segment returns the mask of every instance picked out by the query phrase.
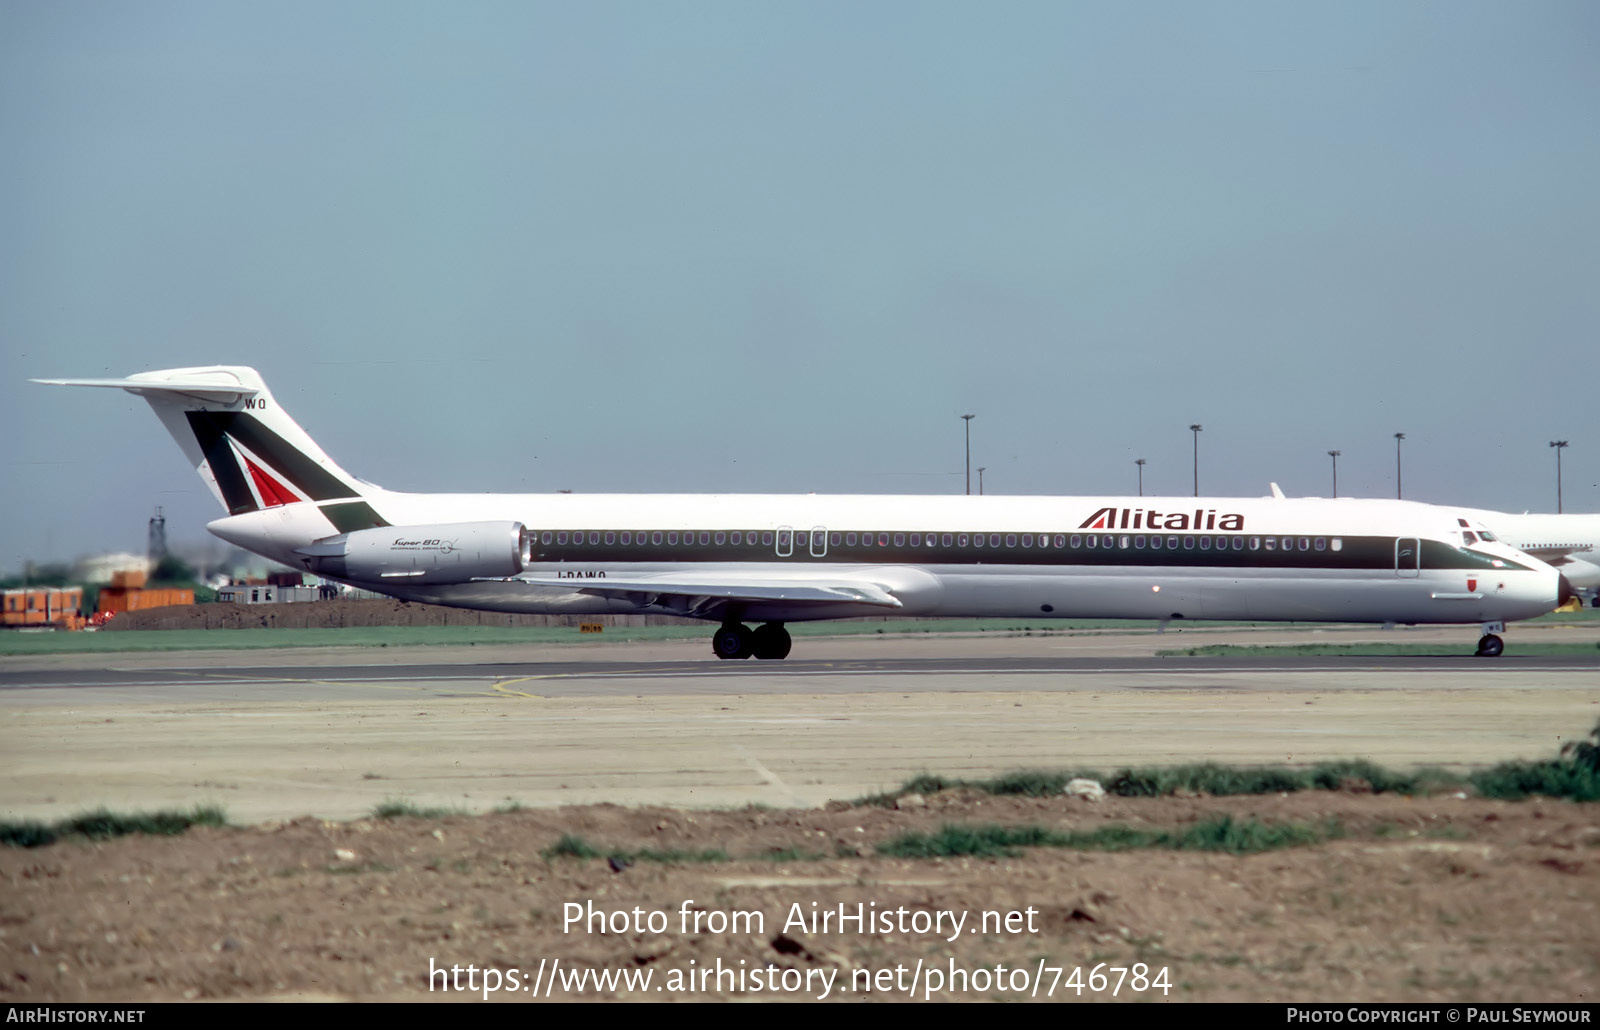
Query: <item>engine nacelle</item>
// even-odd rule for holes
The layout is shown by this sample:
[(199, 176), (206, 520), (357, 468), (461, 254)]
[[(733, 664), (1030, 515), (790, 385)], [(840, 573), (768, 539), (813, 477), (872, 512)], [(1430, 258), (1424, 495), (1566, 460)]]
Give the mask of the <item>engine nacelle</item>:
[(531, 539), (521, 522), (476, 522), (464, 523), (373, 528), (332, 537), (295, 551), (305, 557), (308, 570), (340, 579), (386, 583), (449, 584), (464, 583), (476, 579), (498, 579), (519, 575), (531, 560)]

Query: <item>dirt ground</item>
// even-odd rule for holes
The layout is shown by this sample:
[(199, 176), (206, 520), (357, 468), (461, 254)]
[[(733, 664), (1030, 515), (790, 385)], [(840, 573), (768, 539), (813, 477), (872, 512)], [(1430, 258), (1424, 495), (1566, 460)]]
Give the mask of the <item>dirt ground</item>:
[[(1358, 790), (1242, 798), (1024, 799), (952, 790), (893, 809), (836, 803), (825, 809), (709, 811), (594, 806), (345, 823), (312, 820), (0, 852), (0, 1001), (132, 1001), (198, 999), (476, 1000), (524, 999), (797, 1000), (1016, 999), (1144, 1001), (1593, 1001), (1600, 986), (1600, 805), (1370, 795)], [(946, 822), (1090, 829), (1109, 824), (1170, 829), (1218, 816), (1339, 826), (1343, 835), (1326, 843), (1247, 856), (1150, 850), (1113, 853), (1034, 848), (1006, 858), (898, 859), (876, 855), (873, 848), (908, 830), (933, 831)], [(725, 851), (730, 859), (705, 862), (542, 857), (566, 833), (605, 851)], [(619, 971), (650, 982), (573, 984), (568, 977)], [(826, 911), (834, 921), (822, 931), (810, 921)], [(837, 922), (841, 908), (869, 925)]]

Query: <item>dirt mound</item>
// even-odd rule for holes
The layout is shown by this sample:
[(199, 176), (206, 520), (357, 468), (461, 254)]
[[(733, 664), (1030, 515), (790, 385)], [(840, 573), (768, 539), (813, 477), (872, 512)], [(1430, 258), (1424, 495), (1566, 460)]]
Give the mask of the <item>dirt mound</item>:
[[(1600, 982), (1600, 806), (1321, 792), (1246, 798), (1142, 799), (999, 798), (954, 790), (887, 808), (836, 804), (824, 810), (689, 811), (598, 806), (336, 824), (314, 820), (0, 852), (0, 995), (9, 1001), (305, 997), (402, 1000), (444, 996), (446, 982), (557, 997), (863, 999), (1111, 999), (1239, 1001), (1591, 1001)], [(1313, 829), (1320, 843), (1244, 855), (1162, 848), (1111, 852), (1034, 846), (988, 857), (892, 858), (878, 850), (905, 832), (935, 833), (946, 824), (1088, 832), (1112, 826), (1179, 830), (1220, 818)]]

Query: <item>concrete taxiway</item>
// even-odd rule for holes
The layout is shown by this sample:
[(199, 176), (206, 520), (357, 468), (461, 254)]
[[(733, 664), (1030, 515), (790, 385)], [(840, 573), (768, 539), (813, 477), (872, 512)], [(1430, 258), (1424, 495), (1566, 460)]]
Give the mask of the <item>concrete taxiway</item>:
[[(815, 805), (891, 787), (921, 771), (976, 778), (1022, 768), (1095, 768), (1199, 761), (1302, 764), (1340, 758), (1459, 767), (1549, 755), (1600, 720), (1600, 658), (1518, 657), (1516, 644), (1541, 639), (1588, 643), (1600, 628), (1517, 631), (1501, 659), (1477, 659), (1461, 628), (1398, 634), (1276, 631), (1142, 634), (800, 638), (788, 662), (716, 662), (702, 640), (625, 645), (291, 650), (7, 659), (0, 669), (0, 810), (6, 818), (56, 818), (101, 805), (123, 810), (219, 803), (239, 822), (307, 815), (353, 819), (389, 799), (478, 811), (513, 803), (533, 806), (601, 802), (687, 806)], [(1154, 649), (1198, 642), (1298, 642), (1359, 637), (1437, 644), (1438, 655), (1424, 658), (1154, 658)]]

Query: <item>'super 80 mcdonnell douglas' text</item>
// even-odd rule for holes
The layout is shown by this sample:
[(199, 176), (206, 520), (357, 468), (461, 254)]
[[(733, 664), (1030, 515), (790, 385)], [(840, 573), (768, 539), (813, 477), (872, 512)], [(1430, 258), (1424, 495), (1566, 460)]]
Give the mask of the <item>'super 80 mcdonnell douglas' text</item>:
[(585, 615), (654, 613), (693, 617), (716, 623), (712, 651), (722, 659), (783, 659), (791, 650), (787, 622), (892, 614), (910, 617), (1100, 618), (1465, 624), (1481, 626), (1478, 654), (1498, 655), (1504, 622), (1543, 615), (1568, 599), (1572, 588), (1553, 566), (1502, 543), (1467, 511), (1397, 500), (1246, 498), (732, 495), (419, 494), (388, 491), (347, 474), (280, 408), (257, 371), (240, 365), (148, 371), (121, 379), (57, 379), (38, 382), (124, 389), (146, 399), (228, 513), (207, 527), (228, 542), (297, 569), (412, 601), (494, 611)]

